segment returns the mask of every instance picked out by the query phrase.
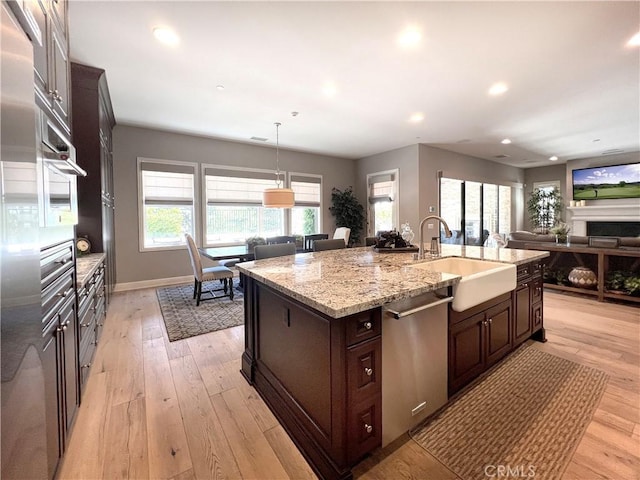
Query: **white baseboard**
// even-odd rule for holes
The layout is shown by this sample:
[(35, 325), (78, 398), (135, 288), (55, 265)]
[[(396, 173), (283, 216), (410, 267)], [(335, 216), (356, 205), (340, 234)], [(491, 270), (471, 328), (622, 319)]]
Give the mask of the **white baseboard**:
[(152, 288), (171, 285), (182, 284), (193, 282), (193, 275), (186, 276), (176, 277), (158, 279), (154, 279), (135, 282), (121, 283), (117, 283), (114, 287), (114, 292), (120, 292), (148, 288)]

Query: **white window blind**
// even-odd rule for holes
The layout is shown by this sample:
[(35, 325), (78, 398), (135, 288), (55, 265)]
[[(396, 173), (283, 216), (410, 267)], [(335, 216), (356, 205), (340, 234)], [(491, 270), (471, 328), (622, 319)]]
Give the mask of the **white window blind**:
[(369, 194), (368, 198), (370, 203), (385, 202), (393, 201), (395, 179), (393, 174), (386, 174), (382, 175), (378, 175), (370, 177), (368, 182), (369, 184)]

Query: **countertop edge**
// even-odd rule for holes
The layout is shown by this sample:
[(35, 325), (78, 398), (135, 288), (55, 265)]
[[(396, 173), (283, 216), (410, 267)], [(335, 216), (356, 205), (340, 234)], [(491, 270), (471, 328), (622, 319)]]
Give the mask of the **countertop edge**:
[(76, 257), (76, 281), (78, 289), (83, 288), (90, 277), (95, 273), (99, 266), (106, 257), (106, 253), (92, 253)]
[[(344, 307), (336, 308), (332, 307), (330, 302), (322, 302), (305, 295), (255, 271), (254, 268), (259, 267), (255, 261), (242, 263), (235, 266), (240, 272), (305, 305), (333, 318), (341, 318), (373, 308), (381, 307), (388, 303), (413, 297), (457, 284), (461, 277), (457, 276), (450, 276), (444, 279), (435, 280), (428, 284), (419, 285), (414, 288), (410, 288), (395, 291), (387, 295), (381, 294), (373, 298), (369, 298), (360, 302), (356, 301)], [(510, 260), (491, 258), (496, 252), (486, 252), (481, 246), (477, 248), (459, 251), (452, 249), (443, 248), (442, 255), (438, 258), (453, 257), (463, 257), (512, 264), (517, 266), (548, 257), (551, 252), (517, 249), (504, 249), (512, 253)], [(422, 262), (426, 260), (415, 261)]]

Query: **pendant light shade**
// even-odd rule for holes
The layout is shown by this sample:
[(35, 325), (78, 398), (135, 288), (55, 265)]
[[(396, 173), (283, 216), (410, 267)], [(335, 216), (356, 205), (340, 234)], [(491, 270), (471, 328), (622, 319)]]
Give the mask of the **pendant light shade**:
[(279, 126), (282, 124), (275, 122), (277, 135), (276, 148), (276, 187), (265, 189), (263, 193), (263, 206), (269, 208), (290, 208), (294, 206), (295, 202), (294, 191), (288, 188), (281, 187), (280, 173), (279, 168)]

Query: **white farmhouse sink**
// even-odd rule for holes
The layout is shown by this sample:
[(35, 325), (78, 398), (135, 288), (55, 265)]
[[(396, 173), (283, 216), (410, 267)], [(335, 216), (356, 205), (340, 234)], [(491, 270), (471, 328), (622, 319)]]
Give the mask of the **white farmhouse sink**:
[(415, 264), (409, 267), (428, 271), (458, 275), (462, 277), (459, 283), (453, 287), (453, 294), (452, 309), (459, 312), (465, 310), (510, 291), (514, 290), (516, 286), (516, 265), (457, 257), (447, 257), (422, 263)]

